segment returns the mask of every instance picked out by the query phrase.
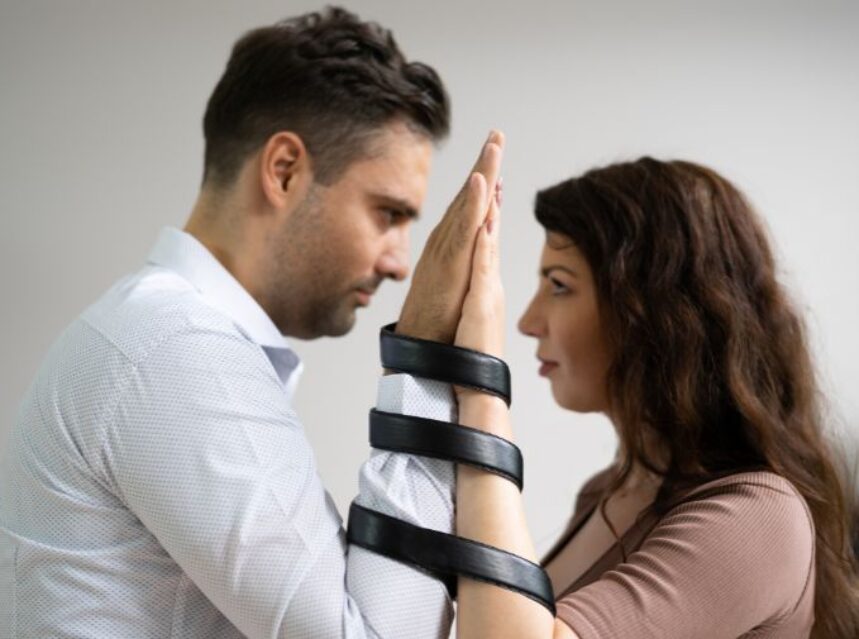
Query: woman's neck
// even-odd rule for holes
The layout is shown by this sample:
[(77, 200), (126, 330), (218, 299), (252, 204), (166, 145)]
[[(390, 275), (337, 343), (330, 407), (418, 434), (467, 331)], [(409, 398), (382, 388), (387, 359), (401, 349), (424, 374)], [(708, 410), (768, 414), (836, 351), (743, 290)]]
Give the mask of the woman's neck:
[[(622, 486), (617, 490), (619, 494), (634, 493), (655, 494), (662, 482), (662, 475), (649, 469), (637, 460), (633, 460), (630, 471)], [(652, 437), (645, 435), (644, 440), (645, 448), (643, 452), (647, 459), (659, 469), (667, 468), (666, 452), (660, 448)], [(621, 439), (615, 458), (615, 464), (620, 468), (627, 454)]]

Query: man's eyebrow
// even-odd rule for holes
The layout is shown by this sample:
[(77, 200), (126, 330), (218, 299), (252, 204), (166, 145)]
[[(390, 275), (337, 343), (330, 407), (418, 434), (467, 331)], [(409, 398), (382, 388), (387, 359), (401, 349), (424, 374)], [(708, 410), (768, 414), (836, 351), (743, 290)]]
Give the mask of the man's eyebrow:
[(544, 277), (548, 277), (549, 273), (554, 270), (561, 270), (567, 273), (573, 277), (578, 278), (580, 274), (573, 269), (564, 265), (555, 264), (553, 265), (548, 265), (540, 269), (540, 275)]
[(382, 203), (383, 205), (397, 210), (413, 221), (419, 220), (420, 212), (407, 201), (401, 198), (386, 194), (378, 193), (373, 195), (374, 199)]

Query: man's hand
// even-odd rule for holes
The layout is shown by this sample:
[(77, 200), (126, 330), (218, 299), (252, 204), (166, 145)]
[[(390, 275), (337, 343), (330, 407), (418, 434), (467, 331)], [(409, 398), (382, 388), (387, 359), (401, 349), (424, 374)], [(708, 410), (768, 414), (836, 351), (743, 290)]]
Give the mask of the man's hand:
[(397, 333), (445, 343), (453, 342), (471, 275), (472, 256), (478, 231), (482, 227), (496, 190), (503, 150), (504, 138), (501, 132), (492, 130), (464, 186), (454, 199), (442, 219), (432, 232), (415, 268), (412, 282), (397, 324)]

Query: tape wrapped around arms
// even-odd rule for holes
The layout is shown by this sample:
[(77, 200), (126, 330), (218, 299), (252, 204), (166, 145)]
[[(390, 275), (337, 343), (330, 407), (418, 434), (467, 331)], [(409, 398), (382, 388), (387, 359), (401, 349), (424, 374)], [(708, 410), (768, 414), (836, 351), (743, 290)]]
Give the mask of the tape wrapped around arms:
[[(538, 602), (555, 614), (554, 598), (550, 579), (539, 565), (504, 550), (446, 533), (423, 528), (353, 503), (350, 509), (347, 534), (348, 542), (378, 554), (418, 567), (442, 581), (452, 596), (456, 596), (457, 577), (461, 576), (493, 584), (522, 594)], [(425, 456), (466, 464), (497, 474), (511, 481), (521, 490), (523, 481), (523, 461), (519, 449), (507, 440), (461, 425), (418, 417), (374, 410), (370, 411), (370, 442), (374, 448)], [(395, 323), (382, 328), (380, 338), (382, 364), (387, 369), (476, 389), (501, 397), (509, 406), (511, 395), (509, 368), (502, 360), (476, 351), (395, 334)]]
[(514, 554), (471, 540), (417, 526), (353, 503), (350, 508), (347, 537), (349, 543), (420, 568), (443, 582), (452, 598), (456, 598), (457, 576), (462, 576), (503, 587), (524, 595), (538, 602), (555, 614), (554, 598), (551, 583), (543, 569), (538, 565)]

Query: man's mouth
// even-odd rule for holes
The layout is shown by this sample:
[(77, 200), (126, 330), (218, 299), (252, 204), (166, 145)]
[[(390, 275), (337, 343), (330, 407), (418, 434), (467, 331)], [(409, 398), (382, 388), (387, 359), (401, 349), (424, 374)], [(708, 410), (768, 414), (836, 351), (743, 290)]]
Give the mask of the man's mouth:
[(371, 298), (375, 291), (373, 290), (362, 288), (356, 289), (359, 303), (362, 306), (368, 306), (370, 302)]

